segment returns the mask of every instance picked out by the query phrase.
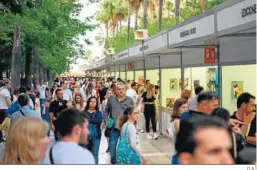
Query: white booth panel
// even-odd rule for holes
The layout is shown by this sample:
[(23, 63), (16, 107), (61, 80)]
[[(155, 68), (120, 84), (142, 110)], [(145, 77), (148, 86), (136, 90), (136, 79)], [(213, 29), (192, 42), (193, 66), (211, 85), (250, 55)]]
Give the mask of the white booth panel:
[(137, 70), (143, 70), (144, 68), (144, 64), (143, 60), (138, 61), (134, 62), (134, 69)]
[(220, 59), (221, 63), (241, 62), (250, 61), (256, 62), (256, 41), (255, 36), (249, 37), (243, 36), (241, 37), (228, 37), (220, 38)]
[(173, 55), (171, 56), (161, 56), (160, 61), (161, 68), (175, 68), (180, 67), (181, 63), (181, 60), (180, 55)]
[[(200, 66), (211, 65), (209, 64), (205, 64), (204, 60), (204, 56), (205, 50), (204, 48), (196, 48), (192, 49), (182, 49), (182, 62), (183, 66), (198, 66), (196, 65)], [(217, 64), (217, 59), (216, 62)], [(214, 63), (213, 65), (215, 65)]]
[(145, 63), (146, 69), (159, 69), (159, 58), (155, 58), (157, 57), (153, 58), (147, 58), (145, 59)]

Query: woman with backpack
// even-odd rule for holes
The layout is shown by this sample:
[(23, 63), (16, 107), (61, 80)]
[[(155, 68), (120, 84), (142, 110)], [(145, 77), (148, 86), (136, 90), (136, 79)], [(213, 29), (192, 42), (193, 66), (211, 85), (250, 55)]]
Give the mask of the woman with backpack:
[(123, 123), (121, 127), (121, 134), (119, 142), (117, 146), (116, 157), (116, 163), (119, 164), (146, 164), (147, 162), (143, 155), (138, 147), (137, 137), (135, 123), (138, 119), (139, 115), (139, 111), (136, 107), (130, 106), (125, 109), (124, 114)]
[(100, 145), (101, 137), (101, 126), (102, 120), (103, 120), (101, 111), (99, 109), (97, 97), (93, 96), (89, 98), (88, 97), (87, 104), (85, 110), (86, 115), (88, 116), (89, 122), (89, 129), (90, 133), (88, 139), (88, 143), (87, 148), (91, 151), (94, 156), (97, 165), (98, 163), (98, 154)]

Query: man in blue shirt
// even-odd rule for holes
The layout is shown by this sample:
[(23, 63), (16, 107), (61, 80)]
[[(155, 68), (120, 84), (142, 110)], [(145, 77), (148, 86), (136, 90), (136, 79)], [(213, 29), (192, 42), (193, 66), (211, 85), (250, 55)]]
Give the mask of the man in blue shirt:
[(26, 94), (21, 94), (18, 98), (18, 102), (21, 107), (21, 109), (15, 112), (11, 115), (8, 116), (11, 118), (11, 125), (16, 121), (21, 118), (24, 117), (32, 117), (37, 118), (41, 120), (42, 120), (41, 115), (42, 114), (38, 113), (35, 111), (29, 108), (30, 107), (30, 103), (29, 101), (30, 99), (28, 95)]
[(197, 105), (196, 110), (190, 110), (187, 112), (185, 112), (181, 115), (180, 120), (185, 120), (193, 116), (202, 115), (210, 115), (215, 108), (219, 107), (218, 97), (217, 96), (214, 92), (208, 91), (204, 91), (199, 94), (197, 98)]
[[(13, 102), (8, 108), (5, 113), (7, 115), (11, 115), (15, 112), (20, 110), (21, 108), (20, 104), (19, 104), (18, 100), (17, 100)], [(26, 89), (22, 87), (21, 88), (20, 86), (19, 91), (20, 96), (21, 94), (25, 94), (26, 93)], [(29, 107), (32, 111), (33, 109), (34, 108), (30, 105), (33, 105), (33, 103), (30, 97), (29, 99), (29, 103), (30, 103)]]

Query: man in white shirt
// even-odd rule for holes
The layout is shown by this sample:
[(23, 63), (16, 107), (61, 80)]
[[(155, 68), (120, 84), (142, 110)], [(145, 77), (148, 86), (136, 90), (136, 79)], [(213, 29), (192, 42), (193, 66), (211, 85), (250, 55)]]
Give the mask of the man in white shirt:
[(94, 158), (91, 152), (84, 148), (78, 144), (84, 145), (87, 140), (89, 132), (88, 126), (89, 122), (86, 115), (80, 111), (76, 109), (72, 108), (73, 109), (69, 109), (61, 111), (55, 122), (55, 126), (56, 130), (60, 135), (62, 139), (61, 141), (55, 144), (47, 151), (46, 156), (44, 160), (44, 164), (95, 164)]
[(135, 82), (131, 83), (131, 88), (129, 88), (126, 92), (126, 96), (131, 97), (133, 99), (134, 103), (135, 104), (136, 104), (137, 98), (137, 94), (136, 89), (137, 91), (137, 85), (139, 85)]
[(195, 88), (195, 96), (189, 99), (187, 105), (188, 103), (188, 110), (191, 110), (196, 111), (197, 103), (197, 99), (198, 95), (205, 89), (201, 86), (199, 86)]
[(37, 87), (38, 92), (39, 90), (40, 96), (40, 103), (41, 111), (42, 109), (43, 111), (42, 106), (45, 102), (46, 94), (46, 90), (47, 86), (44, 84), (42, 83), (44, 82), (43, 79), (40, 79), (39, 85)]
[(67, 100), (68, 101), (73, 99), (71, 90), (67, 88), (69, 83), (67, 82), (69, 81), (63, 81), (65, 82), (61, 82), (61, 87), (63, 91), (63, 100)]
[[(6, 116), (5, 112), (8, 108), (8, 107), (11, 103), (11, 96), (9, 90), (11, 87), (11, 82), (8, 80), (4, 80), (3, 82), (4, 86), (0, 88), (0, 123), (1, 125), (4, 120)], [(3, 139), (3, 135), (1, 131), (0, 132), (0, 143), (1, 143)]]

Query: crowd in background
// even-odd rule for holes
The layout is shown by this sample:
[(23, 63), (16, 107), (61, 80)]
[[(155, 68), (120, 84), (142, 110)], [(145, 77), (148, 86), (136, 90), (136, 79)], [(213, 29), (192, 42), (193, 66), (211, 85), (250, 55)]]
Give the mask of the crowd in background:
[[(84, 78), (71, 77), (73, 78), (55, 78), (52, 87), (48, 87), (42, 78), (36, 87), (20, 87), (10, 92), (11, 84), (9, 80), (4, 80), (0, 89), (0, 118), (1, 128), (0, 137), (2, 149), (0, 147), (0, 159), (5, 164), (99, 164), (99, 151), (102, 135), (108, 139), (108, 148), (106, 152), (110, 153), (111, 164), (146, 164), (147, 160), (141, 150), (138, 134), (145, 133), (146, 140), (158, 140), (160, 136), (156, 126), (159, 119), (159, 111), (162, 107), (159, 102), (160, 86), (152, 84), (150, 80), (146, 80), (143, 85), (131, 80), (124, 81), (119, 78), (111, 78), (105, 79), (88, 77)], [(214, 92), (206, 91), (200, 86), (195, 89), (195, 96), (191, 96), (191, 90), (183, 90), (180, 97), (171, 106), (170, 128), (166, 130), (172, 141), (162, 145), (170, 145), (174, 147), (172, 154), (172, 164), (256, 164), (256, 111), (255, 96), (248, 93), (241, 94), (237, 100), (237, 110), (233, 114), (224, 108), (220, 108), (218, 96)], [(49, 139), (52, 130), (56, 142), (52, 143)]]

